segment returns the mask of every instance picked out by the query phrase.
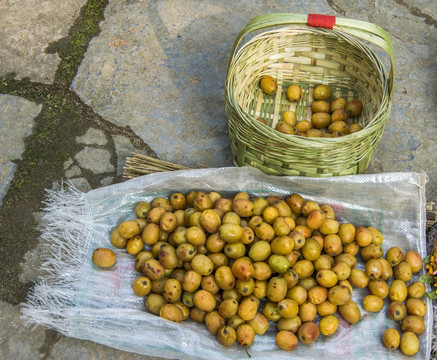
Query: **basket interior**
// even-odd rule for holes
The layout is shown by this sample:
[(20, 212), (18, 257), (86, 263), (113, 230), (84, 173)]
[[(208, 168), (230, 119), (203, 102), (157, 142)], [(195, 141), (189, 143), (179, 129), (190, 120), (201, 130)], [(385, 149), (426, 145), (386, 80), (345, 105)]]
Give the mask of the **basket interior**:
[[(363, 104), (363, 112), (358, 116), (347, 120), (348, 125), (356, 121), (364, 128), (372, 121), (379, 110), (383, 99), (382, 70), (373, 52), (365, 45), (334, 30), (288, 27), (258, 35), (241, 47), (234, 62), (233, 91), (237, 103), (244, 112), (254, 119), (263, 118), (270, 127), (274, 128), (285, 110), (291, 110), (296, 113), (298, 121), (311, 120), (312, 113), (310, 107), (313, 100), (313, 89), (320, 84), (326, 84), (331, 86), (333, 93), (331, 100), (340, 97), (350, 100), (357, 97)], [(259, 82), (264, 75), (270, 75), (277, 81), (278, 89), (274, 95), (267, 95), (260, 89)], [(288, 102), (286, 91), (291, 84), (299, 84), (303, 91), (301, 100), (297, 103)]]

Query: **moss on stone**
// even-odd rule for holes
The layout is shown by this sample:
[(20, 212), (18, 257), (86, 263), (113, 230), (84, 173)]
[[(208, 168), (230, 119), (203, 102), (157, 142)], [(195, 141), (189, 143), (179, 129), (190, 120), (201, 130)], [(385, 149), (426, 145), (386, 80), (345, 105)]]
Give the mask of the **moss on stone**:
[(42, 110), (36, 119), (32, 135), (26, 139), (26, 147), (21, 160), (17, 162), (17, 169), (11, 182), (0, 209), (0, 254), (4, 271), (0, 293), (0, 298), (11, 303), (18, 303), (24, 300), (29, 285), (19, 283), (19, 277), (21, 270), (20, 263), (24, 254), (35, 246), (38, 240), (33, 213), (40, 211), (45, 189), (51, 187), (51, 183), (63, 177), (63, 163), (77, 151), (79, 146), (75, 141), (75, 137), (82, 134), (92, 123), (95, 116), (78, 98), (69, 88), (76, 74), (91, 39), (100, 33), (99, 22), (104, 19), (104, 11), (108, 0), (89, 0), (82, 9), (67, 37), (49, 46), (46, 51), (59, 54), (61, 60), (56, 72), (53, 84), (49, 85), (22, 80), (14, 80), (14, 74), (10, 74), (0, 79), (0, 93), (22, 97), (28, 100), (42, 104)]

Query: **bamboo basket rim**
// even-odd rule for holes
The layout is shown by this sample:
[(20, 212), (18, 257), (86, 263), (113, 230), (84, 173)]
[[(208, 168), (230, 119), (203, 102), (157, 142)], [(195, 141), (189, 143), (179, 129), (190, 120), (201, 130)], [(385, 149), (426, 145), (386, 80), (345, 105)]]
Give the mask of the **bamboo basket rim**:
[[(374, 127), (378, 127), (379, 125), (376, 120), (384, 118), (386, 112), (390, 112), (390, 106), (393, 88), (394, 64), (394, 57), (392, 44), (390, 36), (381, 28), (376, 25), (362, 21), (354, 20), (343, 18), (336, 18), (336, 23), (342, 25), (336, 25), (333, 30), (314, 28), (306, 25), (307, 18), (301, 14), (276, 13), (258, 16), (249, 21), (245, 27), (240, 32), (235, 40), (230, 64), (229, 63), (225, 87), (225, 93), (230, 103), (234, 105), (237, 111), (239, 116), (250, 122), (254, 126), (260, 130), (269, 131), (271, 137), (285, 140), (294, 141), (299, 144), (310, 143), (314, 145), (320, 144), (339, 143), (353, 139), (358, 139), (366, 137), (374, 131)], [(230, 82), (230, 77), (234, 66), (238, 63), (238, 59), (242, 49), (246, 47), (251, 46), (253, 42), (263, 37), (267, 37), (273, 33), (283, 33), (290, 29), (324, 33), (331, 32), (335, 35), (360, 47), (377, 65), (382, 79), (387, 78), (387, 70), (382, 62), (366, 44), (356, 42), (356, 32), (351, 35), (355, 37), (348, 36), (352, 31), (347, 28), (348, 32), (343, 32), (347, 25), (350, 26), (354, 25), (362, 31), (368, 29), (379, 35), (378, 39), (374, 37), (368, 38), (360, 33), (360, 37), (382, 47), (390, 55), (391, 68), (388, 78), (389, 82), (382, 82), (389, 87), (382, 92), (381, 106), (371, 120), (361, 131), (340, 137), (330, 138), (309, 138), (283, 134), (273, 130), (269, 127), (257, 121), (251, 116), (248, 115), (234, 99), (231, 86), (227, 86)], [(239, 50), (238, 48), (244, 36), (250, 32), (268, 27), (273, 27), (283, 23), (290, 23), (295, 20), (295, 25), (291, 25), (279, 28), (256, 35), (246, 43)], [(385, 40), (384, 44), (381, 39)]]
[[(292, 170), (292, 163), (298, 164), (302, 173), (312, 173), (305, 168), (317, 170), (317, 174), (348, 172), (367, 166), (376, 149), (378, 143), (387, 122), (391, 108), (394, 84), (394, 53), (390, 35), (378, 26), (367, 22), (336, 17), (336, 23), (332, 29), (318, 28), (307, 25), (307, 15), (299, 14), (275, 13), (258, 16), (250, 20), (237, 36), (235, 40), (225, 82), (225, 108), (229, 121), (231, 139), (234, 143), (232, 149), (238, 160), (243, 155), (247, 160), (235, 162), (242, 165), (255, 162), (262, 167), (275, 167), (272, 171), (276, 173), (281, 166), (277, 164), (282, 160), (285, 173)], [(240, 102), (243, 88), (236, 85), (237, 75), (251, 70), (245, 66), (257, 55), (257, 45), (261, 53), (269, 51), (275, 56), (272, 50), (264, 50), (264, 46), (275, 46), (275, 41), (285, 47), (282, 37), (305, 34), (316, 35), (338, 44), (343, 44), (354, 51), (352, 57), (345, 59), (351, 67), (360, 64), (360, 59), (364, 59), (363, 67), (357, 69), (361, 82), (356, 85), (347, 84), (352, 91), (363, 91), (362, 84), (371, 80), (370, 86), (377, 89), (376, 98), (371, 97), (370, 102), (377, 101), (368, 117), (362, 120), (364, 126), (360, 131), (339, 137), (306, 137), (284, 134), (275, 130), (272, 126), (264, 124), (256, 120), (257, 114), (249, 102), (258, 101), (254, 98), (246, 102)], [(317, 83), (335, 83), (337, 74), (329, 75), (320, 72), (292, 81), (296, 83), (308, 84), (312, 89)], [(367, 43), (362, 40), (380, 47), (388, 53), (390, 62), (390, 71)], [(311, 155), (323, 156), (323, 150), (328, 146), (326, 154), (327, 164), (321, 165)], [(256, 34), (246, 42), (241, 42), (248, 33), (267, 28), (272, 29)], [(335, 147), (341, 147), (342, 153), (340, 159), (331, 159), (332, 151)], [(309, 59), (317, 58), (318, 51), (303, 50)], [(283, 106), (279, 96), (271, 99), (271, 106)], [(260, 77), (263, 72), (261, 68), (264, 64), (259, 62), (255, 78)], [(266, 114), (274, 121), (277, 116), (267, 110)], [(265, 61), (265, 70), (271, 65), (266, 56)], [(349, 164), (349, 170), (341, 166), (342, 161)], [(327, 165), (329, 161), (336, 170), (331, 171)], [(328, 53), (330, 48), (323, 48), (322, 53)], [(369, 94), (372, 90), (368, 88), (365, 92)], [(370, 75), (366, 72), (371, 66)], [(279, 156), (275, 162), (274, 154)], [(286, 83), (290, 78), (283, 78)], [(337, 64), (334, 58), (331, 63)], [(274, 65), (269, 71), (275, 70)], [(300, 159), (295, 161), (295, 155)], [(251, 90), (246, 91), (249, 96)], [(251, 109), (249, 113), (247, 106)]]
[[(374, 127), (378, 127), (380, 125), (374, 120), (383, 119), (386, 111), (389, 111), (391, 100), (390, 88), (382, 92), (381, 106), (371, 120), (361, 131), (340, 137), (330, 138), (308, 138), (285, 134), (275, 131), (271, 131), (271, 128), (255, 120), (252, 116), (248, 115), (234, 99), (232, 91), (228, 91), (233, 88), (230, 86), (225, 86), (225, 93), (229, 100), (235, 107), (240, 117), (243, 117), (253, 125), (259, 129), (271, 132), (270, 136), (285, 139), (292, 139), (296, 139), (297, 143), (306, 143), (306, 142), (315, 144), (320, 143), (332, 143), (346, 141), (343, 139), (355, 139), (367, 137), (371, 133), (374, 131)], [(233, 67), (237, 64), (241, 50), (252, 45), (253, 42), (265, 36), (267, 37), (271, 32), (269, 31), (258, 35), (253, 38), (242, 47), (238, 53), (234, 53), (232, 60), (229, 65), (226, 85), (230, 84), (230, 79), (229, 78), (232, 73)], [(382, 79), (387, 78), (387, 72), (382, 62), (373, 52), (369, 47), (364, 44), (359, 44), (362, 49), (366, 51), (366, 54), (371, 56), (373, 60), (378, 66)], [(272, 32), (278, 32), (283, 33), (289, 29), (306, 29), (303, 27), (298, 26), (296, 27), (283, 27)], [(343, 34), (333, 30), (333, 33), (343, 37)], [(236, 45), (238, 46), (239, 42)]]
[[(390, 86), (389, 92), (392, 96), (394, 81), (394, 51), (391, 36), (385, 30), (378, 26), (369, 22), (354, 19), (335, 17), (335, 23), (333, 27), (333, 31), (337, 31), (342, 34), (347, 34), (352, 35), (354, 39), (358, 38), (369, 42), (378, 46), (387, 52), (389, 56), (391, 65), (389, 82)], [(238, 34), (234, 42), (231, 59), (233, 59), (240, 43), (246, 35), (252, 32), (270, 27), (297, 25), (308, 30), (321, 29), (307, 25), (308, 18), (308, 14), (284, 13), (271, 13), (253, 17)]]

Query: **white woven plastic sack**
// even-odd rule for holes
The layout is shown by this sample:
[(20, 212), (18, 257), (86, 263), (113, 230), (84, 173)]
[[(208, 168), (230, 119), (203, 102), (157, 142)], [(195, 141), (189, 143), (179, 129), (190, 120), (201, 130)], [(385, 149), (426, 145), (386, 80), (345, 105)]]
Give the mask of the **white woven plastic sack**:
[[(111, 247), (110, 236), (112, 229), (123, 221), (135, 218), (133, 210), (138, 200), (149, 201), (156, 197), (167, 196), (173, 192), (187, 192), (192, 189), (218, 192), (230, 196), (241, 190), (257, 196), (266, 196), (272, 194), (286, 195), (296, 192), (308, 199), (329, 204), (334, 208), (337, 220), (363, 226), (376, 226), (384, 236), (383, 250), (396, 245), (407, 251), (416, 249), (423, 258), (426, 254), (425, 233), (425, 174), (399, 173), (326, 178), (282, 177), (268, 176), (252, 168), (221, 168), (158, 173), (145, 176), (114, 185), (82, 193), (69, 186), (62, 186), (56, 190), (49, 190), (44, 214), (42, 237), (50, 245), (51, 253), (43, 267), (49, 273), (35, 285), (22, 309), (23, 317), (31, 324), (43, 325), (75, 338), (88, 340), (135, 353), (178, 359), (244, 359), (248, 357), (244, 349), (235, 344), (230, 348), (223, 348), (203, 325), (188, 321), (176, 324), (147, 313), (142, 299), (133, 294), (131, 284), (138, 275), (133, 268), (134, 258), (123, 250), (114, 249), (118, 259), (111, 270), (95, 268), (91, 260), (92, 251), (98, 247)], [(276, 329), (273, 323), (266, 335), (258, 336), (248, 351), (252, 359), (339, 359), (427, 359), (430, 355), (432, 327), (432, 304), (428, 301), (428, 311), (425, 317), (426, 331), (420, 335), (420, 350), (415, 356), (407, 357), (399, 351), (387, 351), (381, 341), (381, 335), (387, 327), (400, 327), (386, 317), (387, 300), (381, 313), (366, 313), (361, 305), (367, 289), (355, 289), (353, 298), (367, 316), (352, 327), (341, 319), (338, 331), (330, 337), (321, 336), (311, 345), (299, 344), (293, 352), (282, 351), (275, 344)]]

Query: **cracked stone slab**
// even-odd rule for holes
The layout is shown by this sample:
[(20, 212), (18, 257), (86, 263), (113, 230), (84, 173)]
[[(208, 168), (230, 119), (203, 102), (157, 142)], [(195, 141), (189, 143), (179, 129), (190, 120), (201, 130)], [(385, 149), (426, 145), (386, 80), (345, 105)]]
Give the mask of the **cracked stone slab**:
[[(36, 282), (40, 276), (47, 275), (42, 269), (41, 265), (50, 254), (50, 246), (39, 237), (39, 241), (36, 247), (26, 252), (20, 264), (22, 269), (21, 273), (19, 277), (20, 282), (27, 283)], [(43, 212), (36, 212), (32, 214), (34, 215), (35, 221), (39, 224), (36, 229), (39, 231), (42, 231), (42, 227), (40, 226), (43, 215)]]
[[(395, 1), (387, 2), (383, 7), (372, 1), (366, 1), (368, 7), (358, 2), (351, 2), (343, 0), (332, 1), (345, 17), (361, 19), (382, 26), (392, 37), (395, 54), (395, 84), (392, 109), (388, 123), (367, 172), (396, 172), (401, 171), (426, 172), (428, 176), (428, 182), (426, 186), (426, 196), (428, 200), (436, 200), (437, 194), (437, 169), (435, 161), (437, 129), (436, 125), (437, 117), (434, 107), (436, 101), (435, 88), (437, 81), (436, 65), (437, 49), (435, 45), (437, 38), (437, 20), (434, 16), (437, 12), (437, 2), (422, 0), (414, 2), (414, 7), (405, 1)], [(383, 51), (377, 53), (382, 57)]]
[(82, 177), (78, 178), (74, 178), (70, 180), (72, 184), (76, 187), (76, 189), (83, 192), (87, 192), (91, 190), (92, 188), (87, 179)]
[(63, 165), (65, 171), (66, 170), (73, 164), (73, 161), (74, 163), (73, 159), (70, 158), (66, 160)]
[(10, 183), (16, 170), (16, 164), (10, 161), (6, 161), (8, 162), (2, 163), (0, 165), (0, 206), (2, 203), (2, 199), (3, 197), (6, 193)]
[(21, 159), (25, 146), (24, 142), (25, 138), (31, 135), (33, 128), (35, 119), (41, 110), (41, 105), (34, 103), (22, 98), (13, 96), (0, 94), (0, 144), (2, 144), (2, 150), (0, 153), (0, 205), (16, 170), (16, 165), (14, 161)]
[[(327, 2), (313, 2), (301, 1), (286, 3), (277, 1), (261, 2), (260, 8), (253, 7), (250, 1), (197, 2), (193, 1), (176, 2), (168, 0), (157, 2), (149, 1), (119, 2), (114, 0), (109, 2), (102, 25), (102, 32), (91, 43), (72, 86), (75, 92), (100, 115), (118, 126), (129, 127), (163, 159), (193, 167), (198, 163), (214, 166), (232, 165), (224, 106), (223, 86), (233, 41), (246, 22), (256, 15), (273, 12), (308, 13), (320, 13), (367, 21), (385, 28), (393, 39), (395, 54), (395, 85), (392, 112), (384, 134), (368, 172), (425, 171), (429, 178), (427, 197), (434, 199), (437, 195), (437, 168), (431, 155), (437, 130), (434, 108), (437, 74), (434, 70), (437, 49), (434, 45), (437, 38), (435, 15), (437, 11), (437, 3), (427, 0), (420, 0), (412, 6), (408, 2), (397, 0), (382, 3), (369, 0), (354, 2), (343, 0), (331, 0)], [(375, 50), (384, 59), (384, 50)]]
[(107, 177), (103, 179), (100, 182), (100, 183), (102, 186), (106, 186), (111, 185), (114, 181), (114, 177)]
[(67, 358), (70, 360), (93, 359), (118, 360), (164, 360), (161, 358), (146, 356), (126, 352), (88, 341), (83, 341), (72, 338), (65, 337), (61, 337), (59, 341), (51, 348), (50, 356), (46, 359), (62, 359)]
[(115, 146), (117, 157), (117, 175), (122, 175), (123, 173), (123, 167), (125, 163), (126, 158), (132, 155), (131, 154), (131, 153), (136, 151), (136, 149), (131, 143), (128, 137), (127, 137), (120, 135), (114, 135), (116, 136), (112, 136)]
[(2, 325), (0, 328), (0, 358), (5, 359), (39, 359), (40, 349), (44, 344), (46, 336), (46, 329), (38, 326), (33, 330), (30, 328), (24, 326), (24, 321), (20, 318), (21, 314), (18, 306), (14, 306), (0, 300), (0, 322)]
[(107, 139), (105, 134), (104, 131), (97, 129), (93, 128), (89, 128), (85, 134), (85, 135), (78, 137), (76, 137), (76, 141), (87, 145), (99, 145), (103, 146), (103, 145), (107, 144)]
[(91, 171), (95, 174), (100, 174), (114, 171), (114, 167), (110, 161), (110, 152), (104, 149), (100, 149), (87, 146), (84, 149), (75, 155), (75, 158), (78, 163), (80, 167)]
[(65, 172), (65, 176), (68, 178), (71, 178), (79, 176), (82, 174), (81, 169), (77, 166), (73, 166)]
[(0, 28), (0, 75), (15, 74), (15, 78), (19, 80), (27, 78), (33, 81), (51, 84), (61, 58), (56, 54), (50, 54), (45, 51), (50, 43), (58, 41), (68, 35), (68, 31), (79, 14), (81, 8), (87, 0), (3, 0), (0, 3), (0, 14), (2, 14), (2, 24)]
[(79, 340), (61, 335), (60, 333), (49, 330), (41, 326), (31, 327), (25, 327), (25, 320), (21, 318), (19, 306), (15, 306), (7, 303), (0, 300), (0, 322), (2, 325), (0, 328), (0, 359), (15, 359), (19, 360), (42, 359), (52, 360), (65, 359), (73, 360), (90, 359), (125, 360), (162, 360), (161, 358), (145, 356), (126, 352), (92, 342)]
[[(105, 19), (101, 24), (101, 33), (92, 40), (71, 88), (101, 116), (119, 126), (129, 127), (163, 159), (183, 165), (195, 167), (198, 162), (211, 166), (232, 166), (232, 161), (224, 105), (223, 85), (232, 44), (234, 37), (244, 24), (244, 19), (249, 20), (256, 13), (250, 1), (199, 2), (195, 1), (178, 2), (165, 0), (157, 2), (153, 1), (129, 2), (110, 1), (105, 13)], [(328, 5), (310, 6), (304, 1), (299, 1), (294, 5), (302, 11), (329, 10)], [(264, 11), (290, 11), (290, 5), (274, 2), (274, 6), (264, 5)], [(231, 12), (227, 11), (231, 7), (236, 9)]]

